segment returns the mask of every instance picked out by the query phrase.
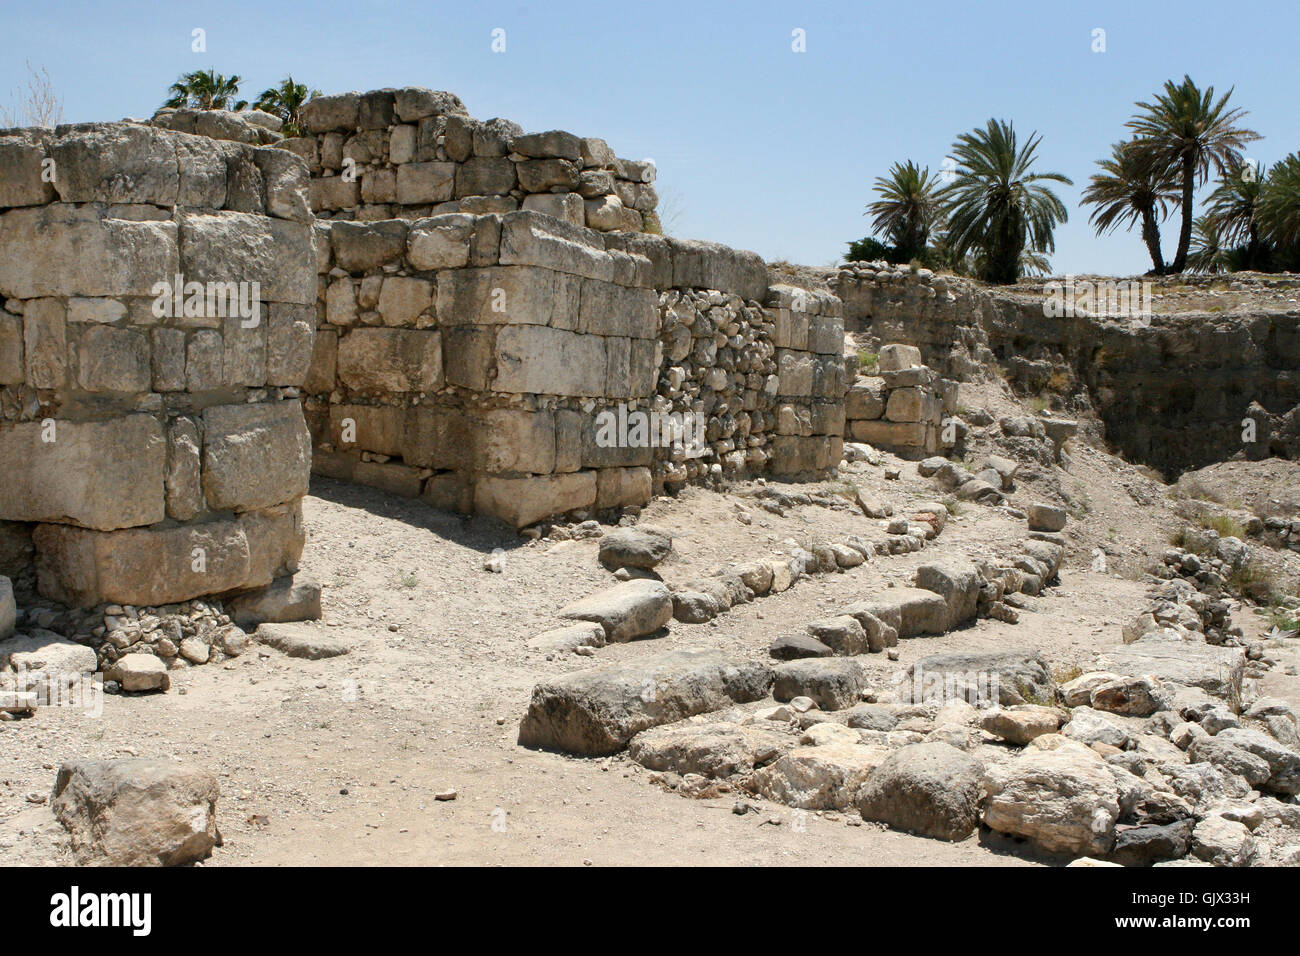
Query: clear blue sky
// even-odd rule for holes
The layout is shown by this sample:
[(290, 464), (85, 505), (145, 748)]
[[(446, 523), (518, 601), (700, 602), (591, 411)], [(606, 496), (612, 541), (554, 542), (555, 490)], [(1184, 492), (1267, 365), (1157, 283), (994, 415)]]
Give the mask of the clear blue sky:
[[(870, 228), (862, 213), (873, 180), (895, 160), (912, 158), (937, 170), (955, 135), (998, 115), (1042, 134), (1041, 168), (1064, 172), (1077, 184), (1060, 189), (1071, 219), (1057, 234), (1056, 271), (1132, 274), (1150, 265), (1136, 232), (1097, 239), (1075, 203), (1096, 159), (1107, 155), (1136, 102), (1185, 72), (1219, 90), (1236, 86), (1233, 102), (1250, 110), (1249, 124), (1266, 136), (1250, 153), (1266, 163), (1300, 147), (1300, 4), (1293, 0), (1253, 0), (1249, 3), (1043, 0), (1036, 2), (721, 2), (665, 0), (654, 2), (340, 2), (110, 3), (4, 1), (4, 38), (0, 42), (0, 97), (24, 82), (24, 60), (46, 67), (64, 97), (67, 122), (150, 115), (179, 73), (201, 67), (242, 75), (248, 96), (288, 74), (326, 92), (418, 85), (455, 91), (475, 117), (504, 116), (531, 130), (558, 128), (606, 138), (622, 157), (656, 159), (661, 190), (676, 196), (683, 211), (673, 232), (755, 250), (767, 257), (827, 265)], [(207, 53), (190, 52), (193, 28), (207, 31)], [(492, 29), (506, 30), (506, 53), (490, 51)], [(1106, 53), (1091, 52), (1093, 28), (1106, 30)], [(790, 49), (795, 28), (806, 31), (806, 53)], [(1165, 229), (1167, 258), (1177, 231), (1173, 223)]]

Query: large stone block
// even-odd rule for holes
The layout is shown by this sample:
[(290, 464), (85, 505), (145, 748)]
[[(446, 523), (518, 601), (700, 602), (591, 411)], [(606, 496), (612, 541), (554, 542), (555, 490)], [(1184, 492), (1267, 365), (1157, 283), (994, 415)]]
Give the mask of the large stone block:
[(667, 240), (672, 250), (674, 287), (713, 289), (738, 295), (747, 300), (763, 301), (767, 288), (767, 270), (764, 261), (756, 253), (734, 249), (717, 243), (671, 238)]
[(134, 329), (108, 326), (93, 326), (82, 332), (78, 345), (77, 377), (80, 388), (89, 392), (139, 393), (150, 391), (152, 379), (149, 339), (145, 333)]
[(209, 407), (203, 411), (203, 488), (209, 507), (215, 510), (251, 511), (297, 499), (306, 493), (310, 474), (311, 444), (300, 404), (294, 401)]
[(276, 386), (298, 386), (304, 383), (312, 363), (315, 334), (315, 313), (313, 307), (273, 302), (270, 307), (266, 335), (266, 384)]
[(476, 229), (476, 217), (459, 213), (452, 213), (414, 221), (410, 227), (407, 242), (407, 258), (417, 270), (459, 269), (469, 264), (471, 245)]
[(495, 391), (517, 393), (541, 393), (557, 395), (598, 397), (605, 394), (607, 353), (604, 339), (600, 336), (582, 335), (546, 326), (505, 326), (498, 334), (496, 345), (497, 376), (494, 385)]
[(37, 422), (0, 425), (0, 462), (23, 464), (10, 469), (0, 487), (0, 519), (36, 522), (60, 522), (104, 530), (151, 524), (164, 518), (165, 437), (157, 420), (147, 415), (132, 415), (100, 422), (77, 423), (65, 421)]
[(225, 212), (207, 215), (183, 215), (180, 227), (182, 256), (181, 266), (187, 281), (214, 282), (258, 282), (261, 301), (313, 305), (316, 300), (316, 258), (310, 224), (243, 213)]
[(152, 296), (154, 284), (177, 273), (179, 266), (176, 223), (168, 221), (140, 221), (103, 218), (96, 207), (79, 207), (58, 204), (35, 208), (19, 208), (0, 214), (0, 295), (24, 299), (46, 296)]
[(408, 223), (398, 220), (385, 220), (376, 222), (356, 222), (342, 221), (333, 223), (330, 228), (330, 240), (335, 259), (339, 267), (350, 272), (362, 272), (379, 268), (387, 264), (399, 261), (405, 253), (409, 229)]
[(567, 675), (536, 686), (519, 734), (519, 744), (585, 755), (609, 755), (622, 749), (640, 731), (698, 714), (764, 698), (773, 679), (770, 671), (761, 664), (729, 660), (722, 652), (707, 650), (677, 650), (648, 659), (624, 662)]
[(306, 129), (313, 133), (322, 133), (332, 131), (351, 131), (357, 128), (361, 95), (356, 92), (312, 97), (302, 108), (302, 120)]
[(25, 357), (25, 374), (27, 382), (35, 388), (58, 389), (66, 384), (68, 359), (66, 309), (59, 299), (43, 298), (26, 303), (23, 319), (23, 350)]
[(410, 163), (398, 166), (396, 176), (396, 202), (405, 205), (423, 205), (447, 201), (453, 199), (457, 164), (449, 162), (428, 162), (424, 163)]
[(506, 196), (516, 185), (515, 164), (504, 156), (476, 156), (456, 166), (454, 197), (458, 199), (474, 196)]
[(0, 208), (43, 205), (54, 200), (55, 192), (45, 164), (49, 134), (46, 130), (34, 129), (11, 130), (0, 137)]
[(480, 437), (478, 444), (481, 449), (478, 465), (489, 474), (523, 473), (549, 474), (555, 470), (556, 452), (555, 419), (552, 413), (541, 411), (536, 412), (514, 409), (494, 409), (483, 412), (477, 432)]
[(408, 411), (400, 406), (331, 405), (329, 411), (329, 423), (330, 439), (337, 450), (346, 451), (359, 449), (385, 455), (401, 456), (405, 449), (405, 425)]
[(340, 338), (337, 348), (337, 369), (339, 382), (348, 387), (365, 392), (427, 392), (441, 388), (443, 381), (440, 333), (436, 330), (359, 328)]
[(605, 251), (603, 241), (598, 233), (536, 212), (520, 211), (505, 215), (502, 225), (500, 260), (501, 265), (533, 265), (594, 279), (615, 281), (615, 262)]
[(61, 200), (68, 203), (108, 202), (125, 204), (140, 203), (171, 207), (177, 204), (180, 191), (180, 169), (177, 160), (176, 133), (144, 125), (123, 123), (92, 123), (61, 127), (49, 145), (57, 172), (55, 186)]
[(499, 518), (519, 529), (547, 517), (594, 505), (597, 493), (597, 474), (591, 470), (542, 476), (514, 478), (491, 476), (482, 477), (476, 482), (474, 502), (475, 512)]
[(445, 325), (473, 324), (478, 325), (515, 324), (551, 325), (556, 328), (573, 330), (577, 325), (582, 280), (576, 276), (543, 268), (524, 266), (501, 266), (485, 268), (456, 269), (439, 276), (437, 317)]
[(23, 320), (21, 316), (0, 312), (0, 386), (22, 384), (26, 377), (24, 354), (23, 329)]
[(305, 538), (296, 505), (171, 528), (140, 528), (103, 532), (50, 524), (38, 525), (33, 535), (37, 556), (38, 588), (43, 595), (73, 606), (89, 607), (107, 602), (143, 606), (155, 606), (189, 600), (196, 597), (269, 584), (275, 577), (295, 571)]

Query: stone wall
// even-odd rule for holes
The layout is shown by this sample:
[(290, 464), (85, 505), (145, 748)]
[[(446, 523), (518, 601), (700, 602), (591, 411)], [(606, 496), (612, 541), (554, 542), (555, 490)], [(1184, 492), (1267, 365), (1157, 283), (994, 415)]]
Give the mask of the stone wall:
[[(835, 298), (825, 293), (793, 301), (794, 290), (767, 287), (765, 266), (758, 256), (712, 244), (638, 234), (605, 234), (525, 209), (504, 214), (446, 214), (415, 220), (319, 223), (329, 247), (321, 262), (316, 350), (305, 388), (305, 411), (316, 444), (315, 471), (425, 500), (438, 507), (496, 516), (519, 527), (556, 514), (598, 511), (645, 503), (654, 491), (725, 473), (822, 473), (839, 464), (843, 425), (842, 327)], [(687, 447), (657, 425), (674, 413), (702, 423), (697, 442)]]
[[(1233, 279), (1247, 294), (1257, 285), (1264, 305), (1239, 306), (1230, 311), (1162, 311), (1162, 290), (1172, 296), (1226, 279), (1189, 276), (1171, 277), (1156, 281), (1154, 314), (1143, 319), (1044, 315), (1044, 282), (992, 288), (970, 280), (871, 263), (855, 263), (841, 268), (831, 284), (844, 303), (846, 329), (871, 343), (903, 342), (920, 348), (923, 361), (944, 376), (968, 381), (998, 372), (1021, 394), (1044, 395), (1074, 415), (1095, 414), (1105, 426), (1105, 437), (1129, 459), (1153, 465), (1170, 476), (1245, 452), (1249, 457), (1300, 455), (1300, 313), (1285, 302), (1287, 277)], [(1242, 443), (1242, 420), (1250, 415), (1259, 422), (1257, 442)], [(1267, 294), (1276, 285), (1281, 294)]]
[(845, 438), (870, 444), (887, 450), (905, 459), (917, 460), (956, 446), (957, 429), (947, 434), (943, 426), (945, 416), (956, 414), (958, 382), (940, 378), (930, 367), (921, 364), (921, 351), (912, 345), (890, 344), (880, 348), (876, 375), (858, 375), (845, 396)]
[(0, 490), (0, 551), (9, 567), (34, 562), (41, 594), (72, 605), (156, 605), (259, 586), (294, 568), (304, 543), (299, 501), (307, 489), (310, 444), (296, 390), (309, 366), (314, 330), (315, 264), (305, 165), (282, 150), (207, 139), (129, 122), (0, 131), (0, 462), (5, 464)]
[(302, 118), (308, 134), (278, 144), (302, 157), (311, 171), (311, 205), (319, 217), (363, 220), (414, 219), (454, 212), (477, 214), (532, 210), (602, 231), (657, 231), (654, 164), (617, 158), (605, 141), (560, 131), (525, 134), (520, 126), (505, 119), (476, 120), (469, 116), (461, 100), (453, 94), (421, 88), (402, 88), (315, 97), (305, 105)]

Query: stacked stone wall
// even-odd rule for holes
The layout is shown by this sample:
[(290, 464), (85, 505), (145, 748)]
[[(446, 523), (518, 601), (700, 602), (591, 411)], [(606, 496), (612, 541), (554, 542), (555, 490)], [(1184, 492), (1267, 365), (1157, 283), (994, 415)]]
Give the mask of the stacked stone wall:
[(858, 376), (848, 389), (845, 398), (845, 438), (868, 443), (885, 449), (905, 459), (918, 460), (956, 446), (957, 428), (944, 429), (945, 417), (956, 413), (958, 382), (941, 378), (928, 366), (921, 364), (921, 352), (916, 347), (894, 343), (881, 347), (876, 374)]
[(34, 563), (40, 592), (63, 603), (157, 605), (259, 586), (295, 568), (304, 542), (299, 501), (307, 489), (310, 444), (297, 393), (312, 355), (315, 258), (305, 165), (284, 151), (211, 140), (131, 122), (0, 131), (0, 511), (0, 550), (8, 571), (21, 574)]
[(303, 109), (305, 136), (281, 140), (280, 146), (301, 156), (311, 169), (311, 207), (323, 218), (364, 220), (413, 219), (454, 212), (477, 214), (532, 210), (602, 231), (657, 231), (654, 164), (618, 158), (605, 141), (556, 130), (526, 135), (519, 125), (504, 119), (477, 120), (469, 116), (461, 100), (453, 94), (418, 87), (321, 96), (310, 100)]

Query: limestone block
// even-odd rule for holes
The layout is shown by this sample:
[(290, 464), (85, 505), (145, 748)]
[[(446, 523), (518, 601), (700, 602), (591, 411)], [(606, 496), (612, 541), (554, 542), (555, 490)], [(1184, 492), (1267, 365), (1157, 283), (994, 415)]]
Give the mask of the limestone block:
[(310, 306), (300, 306), (284, 303), (271, 303), (266, 332), (266, 384), (276, 386), (298, 386), (304, 383), (312, 362), (315, 331), (315, 309)]
[(25, 300), (45, 296), (152, 296), (152, 287), (164, 277), (175, 276), (179, 267), (176, 223), (99, 218), (95, 208), (56, 204), (42, 207), (13, 209), (0, 214), (0, 294)]
[(439, 276), (437, 317), (444, 326), (466, 324), (482, 325), (515, 324), (551, 325), (556, 328), (574, 330), (578, 325), (582, 279), (576, 276), (541, 268), (526, 266), (499, 266), (482, 268), (456, 269)]
[[(388, 276), (384, 278), (378, 302), (378, 310), (385, 325), (392, 327), (413, 327), (419, 325), (419, 317), (432, 307), (434, 301), (435, 283), (423, 279), (399, 276)], [(427, 324), (433, 324), (431, 315)]]
[(457, 164), (449, 162), (429, 162), (425, 163), (408, 163), (397, 167), (396, 186), (396, 202), (405, 205), (420, 205), (446, 201), (454, 198)]
[(471, 242), (475, 233), (475, 217), (464, 214), (447, 214), (415, 221), (411, 225), (407, 241), (407, 258), (417, 270), (459, 269), (469, 264)]
[(391, 329), (385, 328), (357, 328), (339, 340), (337, 352), (338, 380), (345, 386), (362, 391), (383, 392), (433, 391), (442, 386), (443, 381), (440, 333), (436, 330)]
[(0, 207), (39, 206), (55, 200), (53, 184), (47, 181), (46, 168), (48, 132), (44, 130), (22, 129), (11, 131), (0, 137)]
[(599, 336), (582, 335), (541, 326), (522, 325), (503, 327), (497, 336), (496, 351), (497, 376), (494, 386), (495, 391), (578, 396), (602, 396), (605, 390), (607, 354), (604, 339)]
[(476, 156), (455, 166), (454, 196), (458, 199), (473, 196), (505, 196), (516, 186), (515, 164), (503, 155), (494, 157)]
[(44, 298), (27, 302), (23, 317), (23, 338), (27, 383), (36, 388), (58, 389), (65, 384), (67, 373), (66, 309), (62, 302), (52, 298)]
[(209, 507), (215, 510), (249, 511), (268, 507), (301, 497), (307, 490), (310, 467), (310, 441), (300, 404), (295, 401), (209, 407), (203, 411), (203, 488)]
[(311, 305), (316, 301), (316, 258), (310, 224), (233, 212), (223, 212), (206, 215), (183, 214), (180, 225), (182, 255), (181, 266), (187, 281), (259, 282), (261, 300)]
[(202, 438), (197, 422), (190, 418), (179, 415), (167, 423), (167, 452), (165, 482), (165, 497), (167, 516), (182, 521), (188, 521), (205, 509), (201, 475), (201, 458)]
[(500, 256), (501, 265), (535, 265), (588, 278), (613, 281), (615, 277), (614, 261), (605, 251), (602, 240), (597, 233), (532, 211), (520, 211), (503, 217)]
[(524, 197), (522, 209), (537, 212), (563, 220), (579, 226), (585, 225), (585, 209), (581, 196), (575, 193), (541, 193)]
[(23, 339), (24, 323), (21, 316), (0, 312), (0, 386), (22, 384), (25, 380), (24, 343)]
[(479, 479), (475, 487), (474, 507), (476, 512), (499, 518), (519, 529), (548, 516), (595, 505), (597, 493), (597, 479), (594, 471), (580, 471), (571, 473), (521, 478), (486, 476)]
[(331, 405), (329, 411), (329, 437), (337, 450), (344, 451), (357, 449), (393, 456), (403, 455), (405, 447), (405, 425), (408, 411), (400, 406)]
[(10, 469), (5, 481), (0, 483), (0, 519), (35, 522), (61, 522), (104, 530), (151, 524), (164, 518), (164, 478), (166, 447), (163, 431), (156, 419), (147, 415), (130, 415), (98, 422), (77, 423), (65, 421), (18, 423), (0, 426), (0, 460), (9, 463), (23, 462), (23, 467)]

